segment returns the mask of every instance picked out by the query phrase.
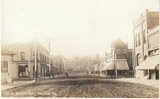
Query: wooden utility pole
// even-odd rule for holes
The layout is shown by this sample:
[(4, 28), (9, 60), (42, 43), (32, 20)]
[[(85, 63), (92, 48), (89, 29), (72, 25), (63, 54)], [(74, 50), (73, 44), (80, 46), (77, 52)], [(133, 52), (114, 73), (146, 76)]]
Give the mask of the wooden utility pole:
[[(132, 53), (133, 57), (132, 59), (133, 61), (133, 65), (132, 63), (133, 67), (133, 77), (135, 77), (136, 71), (137, 59), (135, 48), (136, 48), (136, 43), (137, 43), (135, 38), (136, 38), (135, 32), (133, 30), (133, 55)], [(133, 23), (133, 25), (134, 25), (134, 24)]]
[(117, 78), (117, 66), (116, 57), (116, 53), (115, 55), (115, 66), (116, 76), (116, 80)]
[(34, 58), (35, 68), (34, 72), (35, 70), (35, 82), (37, 82), (37, 50), (36, 41), (35, 43), (35, 57)]
[(114, 54), (113, 52), (114, 59), (114, 63), (115, 75), (115, 79), (117, 79), (117, 70), (116, 57), (116, 52), (115, 54), (116, 50), (115, 48), (114, 50)]

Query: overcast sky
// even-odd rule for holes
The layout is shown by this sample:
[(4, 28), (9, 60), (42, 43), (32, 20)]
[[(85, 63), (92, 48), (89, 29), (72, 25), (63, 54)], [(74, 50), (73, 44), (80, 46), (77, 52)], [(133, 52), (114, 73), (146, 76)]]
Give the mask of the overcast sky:
[(54, 44), (54, 53), (63, 55), (67, 57), (74, 56), (94, 55), (97, 53), (103, 53), (110, 50), (110, 43), (117, 38), (119, 38), (126, 42), (131, 46), (132, 40), (132, 24), (134, 19), (139, 16), (142, 11), (143, 13), (145, 9), (154, 10), (158, 10), (158, 0), (3, 0), (4, 2), (4, 18), (2, 40), (5, 43), (22, 42), (26, 42), (35, 39), (35, 35), (38, 40), (46, 45), (49, 38), (53, 40)]

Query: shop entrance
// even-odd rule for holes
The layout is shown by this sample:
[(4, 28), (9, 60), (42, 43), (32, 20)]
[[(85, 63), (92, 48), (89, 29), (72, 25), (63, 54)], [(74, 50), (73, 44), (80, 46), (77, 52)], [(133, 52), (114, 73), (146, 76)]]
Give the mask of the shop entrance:
[(159, 80), (159, 70), (156, 70), (156, 80)]
[(24, 78), (28, 77), (28, 65), (19, 65), (18, 68), (18, 74), (19, 78), (26, 77)]

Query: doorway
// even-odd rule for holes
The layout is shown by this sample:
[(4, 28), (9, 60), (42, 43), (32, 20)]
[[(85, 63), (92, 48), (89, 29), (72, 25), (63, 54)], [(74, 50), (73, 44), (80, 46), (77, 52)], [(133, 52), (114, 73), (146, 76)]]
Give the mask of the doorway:
[(159, 80), (159, 70), (156, 70), (156, 80)]
[(18, 74), (19, 78), (24, 78), (28, 77), (28, 69), (27, 71), (28, 65), (19, 65), (18, 68)]

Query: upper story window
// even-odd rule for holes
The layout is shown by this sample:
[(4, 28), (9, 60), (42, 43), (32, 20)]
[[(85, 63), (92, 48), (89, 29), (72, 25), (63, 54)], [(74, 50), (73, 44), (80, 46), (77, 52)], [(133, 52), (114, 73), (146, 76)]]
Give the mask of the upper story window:
[(152, 50), (148, 52), (149, 56), (158, 55), (159, 55), (159, 49), (154, 49), (156, 50)]
[(157, 50), (153, 50), (155, 51), (155, 55), (159, 55), (159, 49), (155, 49)]

